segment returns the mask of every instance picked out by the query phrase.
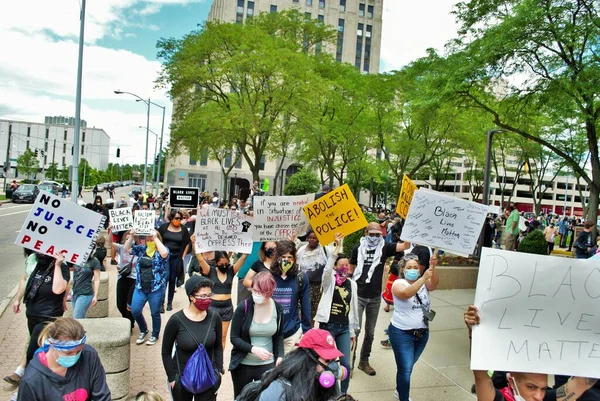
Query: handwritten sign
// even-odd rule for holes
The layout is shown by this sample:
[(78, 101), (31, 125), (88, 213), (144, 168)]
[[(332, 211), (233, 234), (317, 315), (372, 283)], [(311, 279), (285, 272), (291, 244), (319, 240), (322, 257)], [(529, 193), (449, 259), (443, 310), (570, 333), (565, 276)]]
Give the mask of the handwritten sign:
[(254, 226), (252, 217), (245, 215), (234, 210), (220, 209), (211, 207), (206, 209), (200, 209), (197, 216), (195, 229), (196, 247), (196, 252), (216, 251), (214, 250), (239, 252), (248, 254), (252, 251)]
[(296, 196), (268, 196), (270, 197), (256, 196), (254, 199), (254, 241), (262, 242), (286, 239), (293, 235), (304, 235), (309, 226), (308, 222), (305, 215), (302, 210), (302, 207), (314, 201), (314, 194), (307, 194)]
[(134, 227), (136, 235), (145, 236), (151, 235), (155, 227), (155, 220), (156, 216), (154, 211), (148, 210), (136, 210), (134, 218)]
[(418, 188), (416, 184), (405, 174), (403, 177), (401, 189), (396, 210), (397, 214), (404, 219), (407, 217), (410, 205), (413, 198), (415, 192)]
[(31, 250), (49, 255), (53, 255), (58, 252), (64, 255), (67, 262), (82, 265), (87, 261), (93, 249), (95, 240), (102, 228), (106, 217), (101, 214), (97, 213), (60, 198), (45, 191), (41, 191), (29, 213), (16, 239), (15, 244)]
[(199, 197), (199, 188), (189, 187), (169, 187), (169, 203), (172, 208), (183, 208), (194, 209), (198, 207)]
[(368, 224), (348, 185), (344, 185), (326, 194), (303, 208), (309, 222), (322, 245), (327, 245), (334, 241), (336, 232), (348, 235), (364, 227)]
[(569, 259), (483, 248), (479, 270), (475, 301), (482, 322), (474, 328), (472, 340), (471, 369), (490, 370), (556, 374), (600, 378), (600, 269), (597, 261)]
[(437, 247), (463, 255), (467, 255), (473, 253), (486, 217), (488, 212), (488, 206), (453, 197), (444, 195), (437, 192), (425, 189), (419, 189), (414, 194), (407, 218), (400, 239), (436, 248)]
[(131, 230), (133, 227), (133, 217), (131, 208), (123, 207), (125, 208), (110, 209), (109, 213), (111, 228), (111, 232), (121, 232)]

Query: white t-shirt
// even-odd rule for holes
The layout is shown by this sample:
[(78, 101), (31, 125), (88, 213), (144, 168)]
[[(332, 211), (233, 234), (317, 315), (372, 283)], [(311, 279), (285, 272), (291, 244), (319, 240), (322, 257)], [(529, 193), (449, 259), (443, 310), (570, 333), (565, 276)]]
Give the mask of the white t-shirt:
[[(423, 328), (427, 327), (423, 320), (423, 312), (420, 304), (415, 296), (405, 300), (400, 299), (394, 296), (394, 310), (391, 321), (391, 324), (395, 327), (402, 330), (410, 330)], [(429, 292), (424, 284), (417, 292), (424, 306), (428, 309), (430, 308), (430, 303)], [(402, 286), (407, 287), (410, 285), (406, 279), (398, 279), (392, 284), (392, 289), (396, 286)]]

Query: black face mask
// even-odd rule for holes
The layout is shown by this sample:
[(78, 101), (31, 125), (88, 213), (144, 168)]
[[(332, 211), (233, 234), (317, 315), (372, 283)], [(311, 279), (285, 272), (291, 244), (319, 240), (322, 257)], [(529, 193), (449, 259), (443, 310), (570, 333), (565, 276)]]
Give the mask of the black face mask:
[(230, 266), (229, 262), (228, 264), (222, 265), (217, 265), (217, 267), (222, 273), (226, 273), (228, 270)]
[(264, 252), (265, 256), (265, 257), (270, 258), (274, 255), (275, 251), (273, 248), (265, 248)]

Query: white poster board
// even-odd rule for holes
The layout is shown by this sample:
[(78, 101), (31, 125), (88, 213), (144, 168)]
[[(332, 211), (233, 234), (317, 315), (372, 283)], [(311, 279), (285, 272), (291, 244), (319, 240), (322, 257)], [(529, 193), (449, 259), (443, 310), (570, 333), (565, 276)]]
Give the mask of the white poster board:
[(252, 251), (254, 226), (252, 217), (246, 215), (234, 210), (222, 209), (210, 207), (198, 211), (195, 228), (196, 246), (196, 252), (217, 251), (226, 251), (239, 252), (248, 254)]
[(418, 189), (414, 195), (409, 210), (407, 218), (402, 230), (401, 239), (423, 245), (450, 251), (460, 255), (468, 255), (473, 253), (489, 210), (487, 206), (474, 202), (441, 194), (435, 191), (424, 189)]
[(474, 327), (472, 339), (471, 368), (477, 370), (490, 370), (554, 374), (600, 378), (600, 267), (597, 261), (570, 259), (483, 248), (479, 270), (475, 301), (482, 322)]
[(150, 210), (136, 210), (134, 218), (134, 227), (136, 235), (145, 236), (151, 235), (153, 230), (155, 229), (155, 223), (156, 215), (154, 211)]
[(269, 241), (286, 240), (293, 235), (304, 235), (309, 227), (308, 221), (302, 208), (314, 201), (314, 194), (307, 194), (295, 196), (267, 196), (269, 197), (256, 196), (253, 203), (255, 231), (254, 232), (254, 241), (261, 242)]
[(525, 231), (527, 230), (527, 226), (526, 223), (527, 219), (526, 219), (522, 216), (519, 217), (519, 222), (518, 227), (520, 231)]
[(82, 265), (87, 261), (94, 247), (94, 241), (103, 227), (105, 216), (49, 193), (41, 190), (16, 238), (15, 244), (31, 250), (53, 256), (57, 252), (63, 254), (66, 262)]
[(133, 219), (132, 210), (127, 207), (123, 207), (125, 208), (110, 209), (109, 213), (111, 228), (111, 232), (119, 232), (128, 231), (133, 228)]

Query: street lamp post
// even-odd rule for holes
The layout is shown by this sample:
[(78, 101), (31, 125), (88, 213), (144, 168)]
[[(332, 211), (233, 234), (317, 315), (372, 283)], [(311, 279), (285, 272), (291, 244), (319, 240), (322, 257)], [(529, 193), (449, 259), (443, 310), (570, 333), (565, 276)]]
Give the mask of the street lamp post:
[(85, 19), (85, 14), (86, 0), (81, 0), (80, 21), (80, 30), (78, 56), (78, 65), (77, 74), (75, 112), (74, 141), (74, 146), (77, 150), (73, 155), (72, 189), (72, 202), (77, 203), (79, 183), (78, 182), (79, 154), (79, 147), (80, 125), (81, 121), (80, 117), (81, 111), (82, 74), (83, 54)]
[[(162, 119), (160, 139), (160, 150), (161, 150), (158, 155), (158, 163), (156, 179), (156, 187), (154, 193), (158, 195), (159, 186), (160, 168), (162, 164), (162, 148), (163, 144), (164, 124), (165, 120), (166, 106), (162, 106), (158, 104), (151, 101), (150, 100), (150, 104), (162, 108)], [(137, 100), (135, 101), (140, 101), (141, 99)]]
[[(156, 161), (157, 157), (158, 145), (158, 134), (157, 134), (153, 131), (148, 129), (148, 131), (154, 135), (155, 137), (155, 148), (154, 153), (153, 164), (152, 181), (153, 181), (158, 178), (157, 177), (158, 169)], [(156, 191), (154, 191), (154, 195), (158, 195), (158, 184), (156, 187)], [(140, 126), (138, 127), (140, 128), (144, 128), (146, 127)]]

